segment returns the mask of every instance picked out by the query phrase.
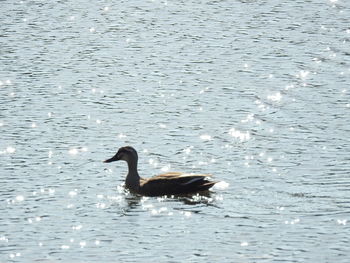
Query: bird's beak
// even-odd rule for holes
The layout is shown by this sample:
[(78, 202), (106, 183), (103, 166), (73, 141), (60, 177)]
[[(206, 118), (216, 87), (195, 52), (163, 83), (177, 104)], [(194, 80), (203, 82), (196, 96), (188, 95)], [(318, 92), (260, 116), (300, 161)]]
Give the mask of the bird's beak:
[(117, 154), (111, 158), (104, 161), (102, 162), (107, 163), (108, 163), (120, 160)]

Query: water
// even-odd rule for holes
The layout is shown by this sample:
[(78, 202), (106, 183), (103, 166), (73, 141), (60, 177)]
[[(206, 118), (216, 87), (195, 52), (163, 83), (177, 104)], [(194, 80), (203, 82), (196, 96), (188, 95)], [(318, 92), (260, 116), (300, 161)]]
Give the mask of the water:
[[(297, 1), (156, 1), (1, 1), (0, 31), (0, 131), (0, 262), (135, 262), (156, 260), (162, 262), (349, 262), (350, 142), (349, 94), (350, 74), (350, 2), (345, 0)], [(140, 158), (140, 174), (147, 177), (166, 171), (209, 173), (222, 182), (209, 196), (195, 196), (191, 198), (141, 198), (125, 192), (122, 186), (126, 171), (125, 163), (104, 164), (100, 161), (112, 156), (120, 146), (131, 145), (138, 150)]]

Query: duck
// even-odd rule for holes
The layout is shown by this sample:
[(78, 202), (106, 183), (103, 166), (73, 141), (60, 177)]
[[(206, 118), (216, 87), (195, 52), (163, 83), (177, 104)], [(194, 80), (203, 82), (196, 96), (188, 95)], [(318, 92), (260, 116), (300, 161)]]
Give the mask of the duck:
[(203, 192), (207, 191), (217, 183), (216, 181), (212, 181), (208, 179), (212, 175), (208, 174), (199, 174), (175, 172), (170, 172), (158, 175), (148, 178), (144, 178), (140, 177), (137, 169), (138, 161), (138, 155), (136, 150), (130, 146), (124, 146), (126, 147), (121, 147), (113, 157), (104, 161), (104, 163), (110, 163), (116, 161), (122, 160), (126, 162), (128, 166), (128, 172), (125, 181), (125, 187), (134, 193), (145, 196), (165, 196), (184, 195)]

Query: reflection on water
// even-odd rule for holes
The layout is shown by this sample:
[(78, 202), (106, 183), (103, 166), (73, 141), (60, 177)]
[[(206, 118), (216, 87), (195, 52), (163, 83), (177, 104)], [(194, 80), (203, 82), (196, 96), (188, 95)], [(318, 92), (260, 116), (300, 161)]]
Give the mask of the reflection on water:
[[(219, 194), (214, 194), (209, 191), (202, 192), (194, 194), (190, 194), (175, 196), (147, 197), (131, 193), (120, 185), (119, 190), (122, 194), (117, 196), (112, 196), (96, 195), (99, 201), (96, 205), (97, 208), (104, 209), (117, 204), (121, 210), (120, 216), (130, 216), (134, 212), (138, 212), (143, 211), (148, 213), (153, 216), (174, 216), (174, 209), (181, 212), (178, 213), (187, 215), (188, 217), (192, 211), (196, 211), (196, 207), (200, 206), (216, 206), (215, 203), (223, 201), (223, 196)], [(178, 206), (177, 205), (181, 204), (190, 205), (188, 208), (184, 207), (170, 209), (172, 205)]]
[[(0, 262), (116, 262), (152, 261), (156, 255), (158, 262), (273, 262), (282, 261), (305, 262), (348, 262), (349, 248), (349, 131), (349, 94), (350, 58), (348, 48), (350, 32), (348, 22), (350, 1), (229, 1), (209, 2), (187, 1), (181, 3), (155, 0), (138, 2), (20, 1), (2, 2), (0, 78)], [(145, 178), (167, 171), (176, 171), (213, 174), (214, 180), (222, 181), (206, 195), (149, 198), (131, 194), (123, 188), (126, 166), (105, 167), (102, 162), (109, 153), (125, 145), (133, 145), (140, 153), (139, 172)]]

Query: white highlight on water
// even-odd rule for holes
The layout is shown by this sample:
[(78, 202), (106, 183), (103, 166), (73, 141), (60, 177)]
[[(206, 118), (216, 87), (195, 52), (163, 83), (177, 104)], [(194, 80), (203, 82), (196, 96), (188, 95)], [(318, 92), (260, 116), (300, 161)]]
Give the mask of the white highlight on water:
[(272, 101), (276, 102), (281, 100), (282, 96), (280, 92), (278, 92), (272, 95), (267, 96), (267, 99)]
[(14, 147), (10, 146), (9, 145), (6, 149), (6, 152), (10, 154), (14, 153), (16, 150)]
[(241, 142), (246, 141), (248, 141), (251, 137), (249, 131), (244, 132), (234, 129), (236, 128), (231, 128), (229, 131), (229, 135), (240, 140)]
[(213, 186), (213, 189), (222, 190), (224, 190), (228, 188), (229, 187), (229, 183), (228, 183), (224, 181), (221, 181), (217, 183)]
[(201, 139), (205, 141), (213, 140), (211, 139), (213, 138), (209, 135), (205, 134), (203, 135), (201, 135), (200, 138)]

